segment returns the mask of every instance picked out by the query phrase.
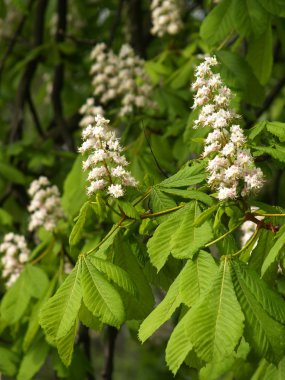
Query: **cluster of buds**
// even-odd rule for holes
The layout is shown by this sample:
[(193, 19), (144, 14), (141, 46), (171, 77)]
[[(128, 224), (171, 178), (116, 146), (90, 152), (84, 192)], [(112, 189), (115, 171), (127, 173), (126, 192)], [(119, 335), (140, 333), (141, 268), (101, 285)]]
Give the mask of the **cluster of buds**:
[(136, 186), (137, 182), (130, 173), (124, 168), (129, 164), (122, 152), (122, 148), (119, 141), (114, 131), (109, 128), (109, 120), (107, 120), (101, 115), (97, 115), (95, 118), (95, 124), (91, 124), (84, 129), (82, 133), (83, 142), (78, 151), (82, 154), (88, 153), (87, 159), (83, 163), (83, 170), (88, 171), (88, 180), (90, 184), (87, 189), (87, 194), (90, 196), (99, 190), (103, 190), (112, 197), (117, 198), (122, 197), (125, 191), (125, 187)]
[(79, 113), (83, 116), (79, 124), (81, 126), (80, 127), (84, 128), (93, 123), (94, 119), (97, 114), (104, 116), (104, 111), (102, 107), (101, 106), (97, 106), (96, 107), (94, 98), (88, 98), (85, 103), (81, 108), (80, 107)]
[(238, 124), (240, 116), (230, 109), (230, 103), (232, 95), (230, 89), (223, 85), (220, 74), (213, 74), (211, 67), (217, 65), (218, 63), (215, 57), (207, 57), (196, 69), (195, 75), (196, 79), (191, 88), (196, 92), (193, 108), (200, 109), (199, 117), (194, 123), (194, 128), (205, 127), (209, 127), (214, 131), (210, 132), (205, 140), (203, 158), (209, 157), (207, 170), (210, 174), (207, 181), (212, 188), (217, 190), (219, 200), (232, 199), (248, 196), (251, 192), (259, 190), (262, 186), (264, 182), (263, 174), (261, 170), (255, 166), (254, 160), (249, 149), (246, 146), (247, 141), (242, 129)]
[(30, 252), (28, 248), (24, 237), (13, 233), (9, 233), (4, 236), (3, 242), (0, 246), (1, 259), (2, 267), (2, 277), (4, 278), (7, 289), (12, 286), (22, 272), (24, 265), (28, 260), (28, 257)]
[(64, 218), (64, 212), (62, 208), (60, 198), (60, 194), (58, 188), (54, 184), (52, 187), (47, 177), (42, 176), (38, 179), (33, 181), (30, 186), (28, 192), (31, 198), (31, 202), (27, 209), (31, 213), (29, 225), (29, 230), (33, 231), (40, 227), (44, 228), (48, 231), (53, 231), (57, 225), (59, 221)]
[(118, 55), (114, 54), (114, 52), (108, 49), (104, 43), (100, 43), (95, 46), (91, 53), (91, 59), (93, 62), (90, 73), (93, 77), (92, 84), (94, 88), (93, 96), (97, 97), (100, 103), (105, 104), (113, 100), (117, 99), (122, 103), (120, 114), (122, 116), (132, 113), (137, 108), (141, 108), (146, 107), (153, 108), (154, 104), (150, 99), (150, 95), (152, 88), (149, 78), (146, 73), (144, 67), (144, 61), (137, 56), (132, 48), (126, 44), (122, 46)]
[(152, 24), (153, 24), (151, 31), (152, 34), (161, 37), (168, 34), (171, 35), (176, 35), (182, 29), (183, 25), (181, 18), (181, 5), (179, 0), (152, 0), (151, 7)]

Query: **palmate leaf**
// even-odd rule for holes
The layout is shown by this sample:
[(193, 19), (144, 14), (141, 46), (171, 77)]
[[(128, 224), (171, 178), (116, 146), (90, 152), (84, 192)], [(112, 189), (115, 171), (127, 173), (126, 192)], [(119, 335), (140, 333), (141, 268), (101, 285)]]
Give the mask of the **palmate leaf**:
[(134, 281), (132, 280), (130, 276), (125, 270), (110, 262), (106, 260), (101, 259), (94, 256), (90, 258), (93, 264), (100, 272), (105, 274), (109, 281), (110, 280), (111, 280), (121, 288), (127, 292), (133, 295), (135, 295), (137, 291)]
[[(158, 185), (154, 186), (153, 186), (151, 191), (150, 198), (151, 205), (153, 212), (157, 212), (165, 210), (170, 209), (176, 206), (176, 202), (161, 190)], [(167, 215), (160, 216), (158, 219), (160, 222), (169, 218), (171, 214), (165, 214)]]
[(167, 345), (166, 350), (166, 363), (170, 369), (175, 375), (183, 362), (193, 347), (193, 345), (190, 340), (186, 332), (185, 319), (184, 317), (177, 325), (173, 331)]
[(261, 280), (244, 264), (238, 261), (233, 261), (232, 268), (233, 281), (237, 297), (242, 308), (245, 318), (245, 339), (249, 342), (256, 353), (270, 361), (279, 361), (285, 353), (285, 327), (275, 319), (283, 321), (284, 315), (283, 300), (268, 288), (265, 283)]
[(170, 287), (165, 297), (161, 302), (143, 322), (139, 331), (139, 339), (143, 342), (148, 338), (164, 323), (171, 318), (172, 315), (180, 304), (184, 303), (188, 306), (193, 305), (197, 300), (208, 288), (211, 281), (217, 270), (217, 267), (211, 255), (207, 252), (201, 251), (195, 260), (188, 260), (184, 267), (173, 283)]
[(182, 168), (182, 169), (172, 176), (163, 181), (159, 184), (159, 187), (174, 188), (176, 188), (190, 186), (200, 183), (206, 178), (205, 169), (204, 171), (205, 166), (205, 162), (194, 162), (190, 167), (187, 163), (187, 165)]
[(92, 263), (91, 259), (85, 256), (81, 257), (82, 265), (82, 272), (81, 279), (83, 300), (86, 307), (91, 311), (94, 316), (99, 317), (102, 322), (113, 326), (118, 327), (125, 321), (125, 311), (121, 297), (117, 290), (116, 290)]
[(184, 318), (185, 326), (186, 326), (189, 339), (193, 343), (195, 350), (199, 357), (208, 362), (214, 360), (219, 360), (231, 354), (236, 346), (242, 334), (244, 317), (234, 291), (230, 270), (230, 266), (226, 258), (221, 264), (219, 271), (211, 286), (210, 290), (189, 310)]
[(84, 203), (80, 210), (79, 215), (73, 228), (70, 235), (69, 240), (70, 245), (75, 245), (80, 241), (82, 233), (85, 223), (88, 209), (90, 206), (90, 202), (88, 201)]
[(212, 233), (210, 225), (206, 222), (199, 227), (194, 227), (194, 222), (200, 213), (201, 212), (197, 201), (193, 201), (181, 209), (172, 214), (169, 218), (158, 226), (153, 236), (148, 243), (148, 251), (152, 264), (159, 270), (163, 267), (170, 253), (176, 258), (191, 258), (206, 243), (212, 239)]
[(65, 336), (70, 330), (76, 320), (82, 299), (80, 280), (81, 274), (81, 261), (79, 260), (73, 270), (68, 276), (52, 298), (45, 304), (40, 313), (40, 323), (49, 339), (54, 341)]

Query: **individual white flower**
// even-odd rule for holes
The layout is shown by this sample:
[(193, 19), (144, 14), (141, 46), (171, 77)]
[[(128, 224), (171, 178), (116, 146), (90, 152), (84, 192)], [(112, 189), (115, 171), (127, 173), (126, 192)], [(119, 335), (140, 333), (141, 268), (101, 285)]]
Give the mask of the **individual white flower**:
[(82, 133), (83, 144), (78, 150), (83, 154), (87, 153), (89, 155), (85, 161), (83, 161), (83, 170), (88, 170), (88, 180), (90, 184), (87, 188), (87, 193), (90, 197), (99, 190), (105, 190), (107, 194), (115, 198), (123, 197), (125, 191), (123, 187), (136, 186), (137, 182), (125, 168), (129, 164), (122, 153), (122, 148), (114, 131), (109, 126), (109, 120), (105, 119), (102, 115), (97, 115), (93, 125), (89, 125)]
[(60, 194), (57, 186), (51, 186), (51, 185), (47, 177), (42, 176), (32, 182), (28, 191), (28, 192), (31, 197), (31, 201), (28, 210), (30, 213), (29, 231), (33, 231), (40, 227), (44, 227), (46, 230), (50, 231), (54, 230), (60, 220), (64, 219), (64, 213), (61, 204), (60, 198)]
[(2, 277), (4, 278), (7, 289), (16, 281), (23, 269), (24, 265), (28, 260), (29, 255), (30, 251), (28, 247), (24, 237), (13, 233), (8, 233), (3, 237), (3, 242), (0, 246), (0, 251), (2, 267)]
[(181, 1), (177, 0), (152, 0), (151, 7), (152, 25), (151, 33), (160, 37), (168, 34), (173, 35), (179, 33), (183, 26), (181, 18), (181, 12), (182, 14), (181, 5)]
[(240, 116), (235, 113), (230, 107), (231, 93), (230, 89), (223, 85), (220, 75), (212, 73), (212, 66), (216, 66), (218, 63), (215, 57), (206, 57), (204, 61), (195, 69), (195, 81), (191, 87), (195, 92), (193, 109), (200, 108), (200, 113), (198, 117), (194, 122), (194, 128), (209, 127), (213, 129), (205, 139), (205, 144), (202, 156), (210, 158), (207, 167), (209, 174), (207, 181), (210, 186), (217, 191), (219, 200), (233, 199), (247, 196), (252, 192), (260, 190), (264, 182), (262, 170), (255, 167), (254, 160), (249, 150), (246, 146), (247, 141), (242, 129), (238, 123)]

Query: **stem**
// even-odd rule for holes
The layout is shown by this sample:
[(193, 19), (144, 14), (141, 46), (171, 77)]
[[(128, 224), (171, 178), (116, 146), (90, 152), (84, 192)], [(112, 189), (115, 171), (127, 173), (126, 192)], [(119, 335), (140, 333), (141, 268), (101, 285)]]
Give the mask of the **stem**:
[(162, 215), (164, 215), (171, 212), (175, 211), (184, 207), (186, 206), (184, 205), (179, 205), (181, 206), (174, 207), (170, 209), (169, 209), (154, 213), (150, 213), (142, 214), (140, 216), (141, 219), (145, 219)]
[(277, 216), (285, 217), (285, 214), (277, 214), (271, 213), (267, 214), (263, 213), (253, 213), (253, 215), (257, 216), (272, 217), (279, 217)]
[(104, 368), (101, 374), (103, 380), (112, 380), (113, 369), (114, 367), (114, 362), (115, 344), (118, 333), (117, 329), (111, 326), (107, 326), (107, 333), (108, 341), (106, 347), (105, 345), (105, 350), (104, 354), (105, 360)]
[(205, 247), (207, 247), (214, 244), (219, 241), (226, 237), (226, 236), (230, 234), (243, 224), (244, 220), (243, 219), (240, 223), (225, 233), (225, 234), (205, 245)]
[(256, 239), (259, 232), (260, 227), (259, 229), (258, 225), (253, 235), (252, 236), (247, 242), (244, 247), (243, 247), (238, 251), (235, 253), (231, 255), (228, 256), (231, 257), (236, 256), (238, 255), (247, 249)]

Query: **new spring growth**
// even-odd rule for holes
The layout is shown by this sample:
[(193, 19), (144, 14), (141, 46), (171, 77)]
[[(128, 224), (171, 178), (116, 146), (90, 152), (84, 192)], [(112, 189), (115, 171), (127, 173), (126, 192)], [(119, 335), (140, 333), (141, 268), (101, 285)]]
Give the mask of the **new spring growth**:
[(25, 239), (23, 236), (12, 233), (8, 233), (3, 237), (3, 242), (0, 246), (1, 259), (2, 269), (2, 276), (5, 281), (5, 284), (7, 288), (11, 287), (17, 279), (21, 273), (24, 267), (24, 265), (28, 260), (28, 258), (30, 251), (27, 246)]
[(53, 231), (57, 225), (59, 221), (64, 218), (64, 212), (62, 208), (60, 198), (60, 194), (58, 189), (56, 185), (51, 185), (47, 177), (42, 176), (38, 179), (33, 181), (30, 186), (28, 192), (31, 198), (31, 202), (28, 208), (30, 214), (29, 230), (33, 231), (40, 227), (44, 228), (48, 231)]
[(183, 26), (181, 18), (181, 5), (179, 0), (152, 0), (151, 7), (152, 26), (151, 33), (160, 37), (168, 34), (173, 35), (179, 33)]
[(233, 111), (230, 107), (230, 103), (232, 95), (231, 90), (223, 84), (220, 74), (213, 73), (211, 67), (218, 64), (216, 57), (207, 57), (196, 69), (195, 75), (196, 79), (191, 88), (196, 92), (193, 108), (200, 110), (199, 117), (194, 123), (194, 128), (209, 127), (213, 130), (206, 138), (203, 155), (204, 158), (209, 158), (207, 169), (209, 176), (207, 179), (208, 184), (217, 191), (219, 200), (234, 199), (241, 196), (244, 197), (258, 190), (263, 186), (264, 180), (263, 174), (260, 168), (256, 168), (253, 158), (250, 151), (247, 146), (247, 141), (242, 129), (239, 124), (240, 116)]
[(97, 115), (94, 120), (94, 123), (85, 128), (82, 133), (83, 142), (78, 151), (82, 154), (88, 154), (87, 159), (83, 163), (83, 170), (88, 171), (88, 177), (89, 185), (87, 189), (87, 194), (90, 196), (100, 190), (104, 190), (109, 196), (116, 198), (122, 197), (125, 192), (125, 188), (130, 186), (133, 187), (137, 185), (137, 181), (133, 177), (125, 168), (129, 164), (122, 152), (122, 148), (119, 141), (114, 131), (109, 128), (109, 120), (107, 120), (101, 115)]
[(107, 47), (103, 42), (95, 46), (91, 53), (91, 59), (93, 62), (90, 73), (93, 77), (92, 84), (94, 88), (94, 94), (103, 105), (113, 100), (117, 99), (121, 102), (120, 115), (124, 116), (134, 112), (135, 109), (147, 107), (152, 108), (156, 107), (150, 99), (150, 95), (152, 88), (149, 78), (144, 69), (144, 60), (138, 57), (130, 46), (126, 44), (122, 45), (118, 56), (112, 51), (107, 49)]

